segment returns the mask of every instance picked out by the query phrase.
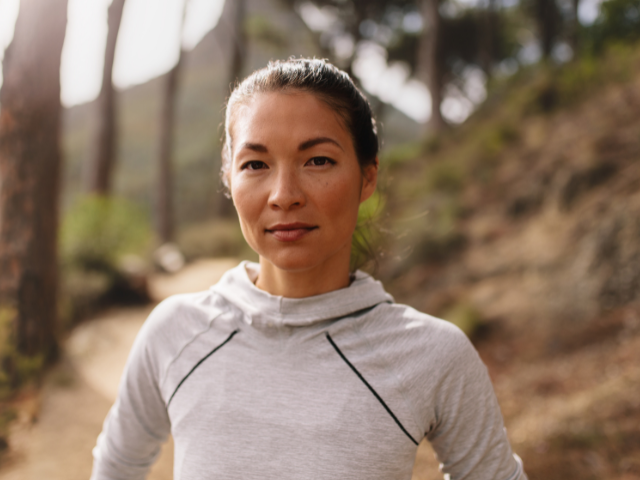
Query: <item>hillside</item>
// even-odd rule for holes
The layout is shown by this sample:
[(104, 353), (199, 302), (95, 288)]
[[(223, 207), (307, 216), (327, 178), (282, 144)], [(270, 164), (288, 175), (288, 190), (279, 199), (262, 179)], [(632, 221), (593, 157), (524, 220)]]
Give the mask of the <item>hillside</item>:
[(586, 60), (557, 69), (532, 69), (497, 87), (484, 107), (459, 130), (390, 152), (384, 158), (388, 176), (385, 214), (381, 221), (394, 236), (387, 236), (388, 252), (379, 270), (397, 300), (459, 324), (472, 338), (491, 373), (515, 450), (522, 456), (531, 479), (640, 479), (640, 50), (614, 49), (598, 63)]

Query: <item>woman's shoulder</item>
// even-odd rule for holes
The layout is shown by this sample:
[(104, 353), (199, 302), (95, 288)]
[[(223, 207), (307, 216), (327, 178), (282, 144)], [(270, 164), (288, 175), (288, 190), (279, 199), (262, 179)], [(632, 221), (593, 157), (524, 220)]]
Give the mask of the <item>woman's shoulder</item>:
[(143, 325), (132, 347), (132, 356), (138, 359), (143, 358), (143, 362), (132, 362), (142, 368), (153, 371), (161, 387), (165, 388), (167, 379), (171, 379), (171, 373), (175, 371), (179, 374), (186, 365), (193, 366), (193, 357), (201, 358), (205, 351), (210, 350), (210, 346), (224, 339), (235, 327), (235, 315), (227, 315), (232, 307), (219, 295), (210, 289), (206, 291), (172, 296), (164, 300), (155, 307)]
[(210, 289), (205, 291), (173, 295), (160, 302), (153, 310), (145, 322), (140, 332), (140, 336), (154, 342), (160, 342), (166, 345), (185, 343), (209, 329), (217, 323), (220, 317), (232, 308), (219, 294)]
[(477, 358), (477, 352), (464, 332), (455, 325), (447, 321), (419, 311), (407, 305), (394, 303), (380, 303), (369, 314), (358, 322), (357, 330), (373, 348), (388, 352), (398, 360), (402, 357), (409, 361), (419, 360), (443, 364), (468, 360), (475, 362)]
[(466, 341), (467, 337), (462, 330), (450, 322), (418, 310), (408, 305), (395, 303), (381, 303), (373, 309), (371, 318), (366, 323), (366, 328), (388, 334), (407, 335), (421, 342), (435, 342), (449, 341), (453, 342)]

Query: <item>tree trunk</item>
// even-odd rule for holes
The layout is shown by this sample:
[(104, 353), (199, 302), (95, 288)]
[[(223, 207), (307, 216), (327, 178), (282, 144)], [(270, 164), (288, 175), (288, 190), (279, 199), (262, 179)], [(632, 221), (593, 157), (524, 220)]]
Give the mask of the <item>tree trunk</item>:
[(176, 65), (165, 75), (164, 96), (161, 117), (159, 145), (158, 185), (157, 200), (157, 231), (161, 244), (174, 241), (173, 194), (173, 153), (175, 133), (175, 114), (179, 82), (185, 54), (182, 44), (182, 36), (189, 0), (184, 1), (180, 33), (180, 51)]
[(161, 116), (159, 151), (157, 206), (157, 232), (161, 243), (171, 242), (174, 237), (173, 204), (173, 150), (175, 131), (175, 114), (176, 100), (183, 55), (181, 51), (178, 61), (174, 67), (166, 74), (164, 89), (164, 97)]
[(551, 56), (552, 51), (558, 32), (558, 8), (554, 0), (536, 0), (537, 16), (537, 21), (543, 58), (546, 60)]
[(236, 81), (240, 81), (246, 53), (246, 38), (244, 30), (244, 22), (246, 14), (246, 0), (226, 0), (231, 1), (235, 4), (233, 23), (233, 33), (232, 52), (230, 70), (230, 84), (232, 89)]
[(101, 195), (106, 195), (110, 194), (117, 147), (116, 108), (115, 92), (112, 80), (114, 59), (117, 41), (125, 0), (113, 0), (108, 10), (108, 32), (105, 52), (102, 85), (97, 102), (97, 126), (95, 134), (94, 148), (88, 173), (88, 191)]
[[(61, 138), (60, 64), (67, 20), (67, 0), (22, 0), (13, 38), (4, 61), (4, 83), (0, 92), (1, 111), (0, 116), (0, 319), (11, 324), (13, 341), (18, 354), (47, 361), (57, 354), (56, 327), (58, 202), (61, 164)], [(16, 360), (4, 357), (4, 366), (14, 381), (21, 372), (16, 372)]]
[(487, 0), (486, 7), (481, 11), (480, 48), (480, 64), (488, 80), (492, 75), (493, 62), (495, 61), (494, 54), (495, 49), (494, 40), (497, 36), (495, 31), (498, 26), (498, 22), (496, 22), (495, 0)]
[(432, 104), (431, 116), (428, 126), (429, 130), (436, 132), (442, 131), (446, 125), (440, 109), (443, 98), (444, 76), (444, 68), (442, 50), (442, 23), (439, 11), (440, 0), (422, 0), (421, 11), (425, 26), (425, 30), (420, 42), (418, 65), (421, 76), (426, 79), (427, 86), (430, 92)]
[[(229, 36), (232, 41), (231, 45), (228, 88), (225, 97), (229, 95), (235, 86), (236, 82), (240, 82), (246, 54), (247, 44), (244, 29), (244, 22), (246, 14), (246, 0), (225, 0), (225, 6), (220, 21), (225, 22), (228, 26)], [(219, 217), (227, 218), (232, 216), (234, 212), (233, 202), (225, 196), (223, 192), (219, 192), (216, 204), (217, 204), (216, 212)]]
[(570, 40), (572, 49), (574, 54), (574, 58), (577, 58), (580, 52), (580, 22), (578, 17), (579, 3), (580, 0), (572, 0), (572, 14), (573, 14)]
[(353, 63), (356, 58), (357, 48), (363, 37), (360, 31), (360, 25), (365, 20), (365, 16), (362, 5), (354, 5), (355, 11), (353, 15), (353, 19), (350, 24), (350, 32), (353, 43), (353, 51), (350, 57), (346, 59), (346, 64), (343, 69), (357, 86), (360, 86), (359, 81), (353, 72)]

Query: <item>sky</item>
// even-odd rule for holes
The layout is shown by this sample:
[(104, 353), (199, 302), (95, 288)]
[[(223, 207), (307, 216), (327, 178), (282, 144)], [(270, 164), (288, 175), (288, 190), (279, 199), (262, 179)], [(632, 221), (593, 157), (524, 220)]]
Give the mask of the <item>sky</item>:
[[(115, 86), (121, 88), (143, 83), (168, 71), (177, 61), (180, 45), (180, 27), (184, 0), (127, 0), (117, 43), (113, 79)], [(71, 106), (95, 99), (100, 88), (107, 31), (107, 9), (112, 0), (69, 0), (67, 29), (63, 50), (61, 67), (62, 101), (65, 106)], [(190, 0), (182, 40), (186, 49), (192, 49), (218, 21), (224, 0)], [(0, 57), (11, 40), (20, 0), (0, 0)]]
[[(184, 31), (180, 40), (180, 25), (184, 0), (127, 0), (116, 49), (113, 80), (117, 88), (124, 88), (145, 82), (168, 71), (177, 61), (181, 41), (186, 49), (191, 49), (217, 24), (225, 0), (190, 0)], [(61, 69), (62, 103), (68, 107), (96, 99), (100, 88), (107, 31), (107, 9), (112, 0), (69, 0), (67, 32), (63, 49)], [(418, 122), (426, 122), (430, 116), (431, 104), (429, 92), (424, 84), (410, 77), (406, 67), (399, 63), (387, 64), (385, 49), (366, 42), (358, 46), (354, 71), (368, 92), (391, 104)], [(473, 111), (475, 104), (483, 100), (486, 95), (483, 73), (476, 68), (465, 72), (466, 80), (463, 91), (448, 89), (442, 107), (444, 117), (456, 123), (463, 121)], [(20, 0), (0, 0), (0, 60), (12, 37)], [(592, 23), (596, 18), (601, 0), (580, 0), (580, 20), (585, 24)], [(311, 28), (321, 30), (331, 20), (308, 4), (302, 15)], [(535, 61), (536, 52), (534, 45), (528, 60)], [(479, 0), (459, 0), (465, 4), (473, 4)], [(352, 51), (355, 46), (343, 44), (342, 48)], [(516, 0), (503, 0), (504, 4)], [(0, 69), (0, 85), (3, 76)]]

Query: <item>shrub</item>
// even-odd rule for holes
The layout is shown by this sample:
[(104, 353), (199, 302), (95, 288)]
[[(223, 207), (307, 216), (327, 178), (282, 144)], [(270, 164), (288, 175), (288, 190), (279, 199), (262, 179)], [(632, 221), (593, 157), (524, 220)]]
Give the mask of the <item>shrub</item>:
[(450, 161), (444, 161), (436, 162), (428, 168), (426, 174), (426, 184), (428, 189), (452, 193), (456, 193), (460, 191), (464, 185), (464, 172), (458, 162)]
[(61, 246), (63, 263), (89, 271), (111, 271), (117, 269), (119, 260), (128, 254), (146, 255), (151, 245), (152, 234), (147, 215), (136, 205), (124, 199), (93, 196), (79, 200), (65, 215), (61, 230)]
[(417, 265), (436, 264), (441, 264), (463, 249), (467, 244), (467, 238), (461, 231), (459, 227), (459, 220), (463, 212), (457, 199), (452, 197), (441, 196), (436, 200), (435, 196), (433, 201), (427, 208), (426, 215), (419, 215), (409, 224), (405, 223), (404, 227), (409, 229), (409, 235), (402, 235), (403, 239), (398, 241), (396, 247), (400, 249), (400, 262), (392, 275), (397, 276), (401, 275)]
[(422, 144), (419, 142), (411, 142), (402, 144), (389, 148), (385, 148), (380, 154), (380, 164), (392, 168), (401, 165), (406, 162), (415, 159), (421, 155), (424, 149)]
[(60, 235), (62, 278), (60, 313), (63, 329), (68, 327), (79, 318), (89, 313), (99, 306), (106, 303), (139, 303), (148, 300), (144, 268), (140, 271), (130, 272), (124, 263), (130, 264), (129, 258), (134, 255), (140, 258), (146, 258), (152, 242), (152, 234), (147, 215), (136, 205), (123, 199), (91, 196), (81, 199), (67, 212), (63, 220)]
[(17, 313), (15, 309), (4, 306), (0, 306), (0, 363), (2, 367), (0, 370), (0, 400), (4, 399), (12, 395), (18, 387), (37, 377), (41, 373), (44, 362), (44, 356), (41, 354), (33, 356), (26, 356), (22, 354), (17, 350), (14, 336), (13, 327)]
[(443, 318), (459, 327), (468, 337), (472, 337), (477, 331), (482, 324), (482, 317), (479, 311), (472, 305), (465, 302), (454, 304), (443, 316)]

